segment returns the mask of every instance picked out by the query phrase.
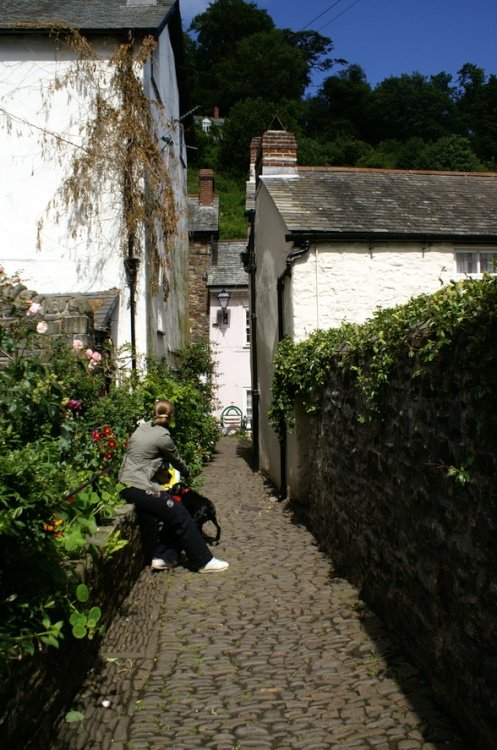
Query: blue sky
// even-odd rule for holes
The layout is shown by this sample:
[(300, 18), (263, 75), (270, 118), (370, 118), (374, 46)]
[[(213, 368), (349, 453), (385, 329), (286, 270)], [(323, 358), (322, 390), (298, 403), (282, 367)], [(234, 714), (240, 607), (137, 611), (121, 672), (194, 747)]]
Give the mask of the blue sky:
[[(257, 0), (258, 7), (267, 10), (278, 28), (287, 27), (297, 30), (311, 28), (331, 38), (334, 45), (333, 56), (358, 64), (363, 68), (370, 84), (374, 86), (386, 78), (416, 71), (429, 76), (444, 71), (453, 75), (455, 82), (459, 68), (468, 61), (484, 69), (487, 74), (497, 74), (497, 0), (382, 0)], [(194, 15), (208, 8), (210, 0), (179, 0), (185, 31)], [(319, 85), (319, 77), (313, 83)]]

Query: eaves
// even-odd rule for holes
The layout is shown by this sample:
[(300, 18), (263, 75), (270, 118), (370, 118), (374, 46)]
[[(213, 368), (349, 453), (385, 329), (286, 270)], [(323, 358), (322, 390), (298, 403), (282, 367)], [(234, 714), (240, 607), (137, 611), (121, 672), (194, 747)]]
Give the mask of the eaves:
[(497, 235), (473, 234), (402, 232), (328, 231), (302, 230), (295, 230), (285, 235), (285, 241), (297, 244), (308, 242), (315, 244), (330, 242), (420, 242), (425, 244), (429, 243), (448, 242), (455, 244), (474, 244), (497, 245)]

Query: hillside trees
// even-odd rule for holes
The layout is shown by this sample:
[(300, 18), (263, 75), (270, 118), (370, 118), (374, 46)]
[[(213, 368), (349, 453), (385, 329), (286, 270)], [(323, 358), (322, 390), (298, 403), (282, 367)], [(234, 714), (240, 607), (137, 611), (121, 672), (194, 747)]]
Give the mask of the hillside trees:
[[(193, 77), (193, 102), (205, 115), (217, 106), (225, 120), (223, 135), (214, 148), (207, 149), (210, 167), (241, 177), (247, 174), (249, 145), (252, 137), (262, 134), (274, 115), (297, 136), (299, 164), (361, 166), (419, 169), (493, 169), (497, 161), (497, 76), (489, 75), (472, 63), (465, 63), (456, 78), (444, 71), (427, 76), (417, 72), (388, 77), (374, 87), (369, 84), (366, 73), (359, 65), (331, 57), (333, 42), (315, 31), (294, 31), (276, 28), (268, 12), (245, 0), (213, 0), (206, 11), (193, 20), (187, 42), (189, 63)], [(328, 73), (314, 93), (310, 93), (309, 84), (314, 71)], [(201, 164), (203, 149), (199, 150), (197, 164)]]

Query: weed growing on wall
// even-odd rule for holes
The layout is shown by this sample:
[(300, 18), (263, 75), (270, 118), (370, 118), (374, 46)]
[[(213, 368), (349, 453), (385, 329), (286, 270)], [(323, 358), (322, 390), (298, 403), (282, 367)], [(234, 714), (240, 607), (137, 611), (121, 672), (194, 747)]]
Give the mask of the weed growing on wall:
[(363, 395), (366, 412), (360, 418), (370, 418), (380, 407), (382, 391), (389, 382), (396, 368), (407, 358), (414, 358), (417, 366), (412, 376), (420, 377), (430, 369), (431, 363), (458, 345), (462, 336), (474, 353), (473, 366), (478, 373), (478, 386), (472, 396), (480, 403), (482, 429), (485, 421), (485, 403), (495, 390), (493, 381), (497, 357), (495, 338), (497, 323), (497, 277), (486, 274), (482, 279), (453, 282), (432, 295), (424, 295), (411, 299), (407, 304), (381, 310), (362, 325), (347, 324), (327, 331), (316, 331), (307, 340), (296, 344), (286, 337), (280, 344), (276, 355), (272, 386), (272, 400), (269, 414), (270, 422), (280, 438), (294, 423), (294, 405), (299, 398), (308, 414), (320, 409), (323, 384), (332, 371), (344, 368), (348, 371), (355, 386)]

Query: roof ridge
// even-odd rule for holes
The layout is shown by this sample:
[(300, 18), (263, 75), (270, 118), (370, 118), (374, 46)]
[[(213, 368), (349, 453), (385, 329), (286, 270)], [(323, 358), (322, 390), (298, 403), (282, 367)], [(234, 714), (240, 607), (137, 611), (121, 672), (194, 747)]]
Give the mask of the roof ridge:
[(328, 166), (297, 166), (298, 172), (320, 171), (327, 172), (341, 172), (364, 173), (389, 174), (437, 175), (454, 176), (487, 176), (497, 177), (497, 172), (466, 171), (446, 170), (427, 170), (401, 169), (366, 167)]

